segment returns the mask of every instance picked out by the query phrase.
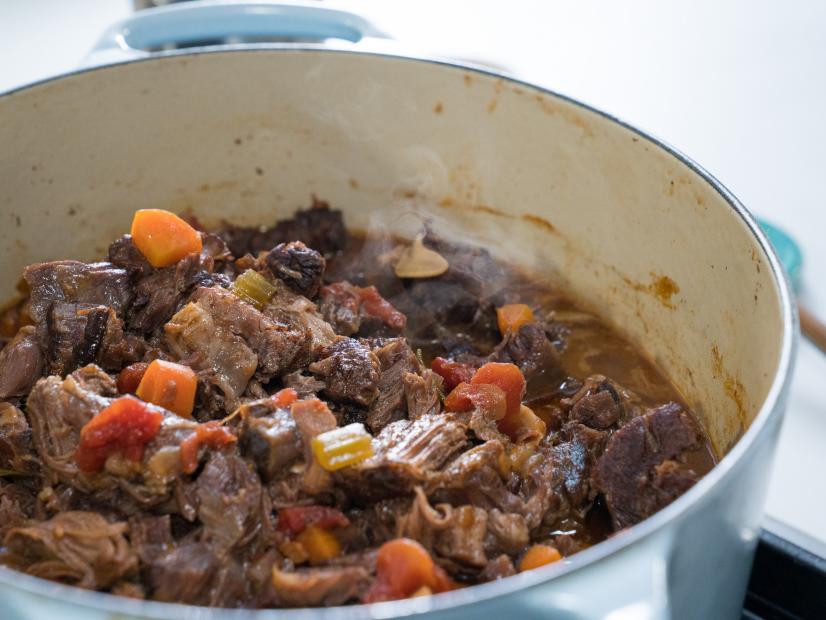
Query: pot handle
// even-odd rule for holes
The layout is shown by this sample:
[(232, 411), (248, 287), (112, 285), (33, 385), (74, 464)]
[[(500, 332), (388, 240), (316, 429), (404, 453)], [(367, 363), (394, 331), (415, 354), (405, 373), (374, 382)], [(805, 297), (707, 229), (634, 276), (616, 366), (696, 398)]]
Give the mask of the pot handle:
[(175, 4), (144, 10), (111, 26), (106, 30), (85, 60), (85, 67), (141, 58), (163, 51), (171, 46), (187, 45), (193, 47), (216, 44), (233, 45), (233, 38), (241, 41), (258, 39), (271, 42), (275, 39), (282, 39), (279, 44), (287, 46), (300, 42), (303, 47), (308, 44), (324, 44), (327, 39), (335, 39), (338, 47), (365, 43), (371, 40), (386, 39), (386, 35), (365, 18), (347, 11), (318, 3), (290, 2), (271, 3), (261, 2), (214, 2), (207, 0)]

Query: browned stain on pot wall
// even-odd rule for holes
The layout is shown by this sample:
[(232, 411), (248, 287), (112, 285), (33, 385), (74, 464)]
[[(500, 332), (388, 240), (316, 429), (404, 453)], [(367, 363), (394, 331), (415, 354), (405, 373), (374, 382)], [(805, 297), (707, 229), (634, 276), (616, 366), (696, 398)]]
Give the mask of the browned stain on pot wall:
[(732, 375), (725, 369), (722, 356), (717, 345), (712, 345), (711, 349), (712, 363), (712, 367), (714, 376), (722, 380), (725, 391), (736, 407), (738, 420), (742, 431), (748, 424), (748, 413), (745, 403), (745, 390), (741, 381), (736, 377)]
[(616, 270), (615, 270), (625, 283), (635, 290), (646, 293), (651, 295), (664, 306), (671, 309), (675, 309), (675, 304), (671, 299), (680, 291), (680, 287), (673, 279), (666, 275), (651, 272), (651, 281), (647, 283), (638, 282)]

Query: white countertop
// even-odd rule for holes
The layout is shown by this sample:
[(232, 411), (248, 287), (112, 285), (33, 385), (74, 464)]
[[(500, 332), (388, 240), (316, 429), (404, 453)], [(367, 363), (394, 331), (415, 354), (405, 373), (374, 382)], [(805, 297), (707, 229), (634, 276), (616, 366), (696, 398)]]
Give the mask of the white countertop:
[[(754, 212), (781, 225), (797, 239), (804, 252), (803, 301), (826, 318), (826, 9), (826, 3), (811, 0), (788, 3), (741, 0), (699, 0), (689, 3), (646, 1), (615, 3), (580, 0), (568, 3), (519, 0), (504, 2), (445, 2), (437, 0), (354, 0), (348, 4), (407, 44), (427, 44), (422, 49), (495, 60), (523, 77), (606, 110), (662, 138), (702, 164)], [(802, 342), (788, 412), (773, 473), (767, 506), (769, 517), (826, 542), (826, 486), (820, 477), (826, 470), (826, 392), (819, 389), (826, 376), (826, 358), (806, 341)], [(131, 12), (128, 0), (3, 0), (0, 4), (0, 90), (75, 68), (105, 26)]]

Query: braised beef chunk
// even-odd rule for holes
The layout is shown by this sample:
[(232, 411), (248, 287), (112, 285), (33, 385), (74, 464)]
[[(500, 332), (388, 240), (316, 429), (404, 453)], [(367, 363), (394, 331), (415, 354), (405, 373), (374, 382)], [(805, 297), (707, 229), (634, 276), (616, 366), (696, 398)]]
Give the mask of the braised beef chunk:
[(404, 414), (406, 403), (404, 383), (404, 377), (407, 373), (414, 372), (418, 369), (418, 363), (415, 355), (403, 338), (390, 339), (384, 346), (377, 347), (373, 351), (379, 363), (378, 397), (374, 400), (367, 414), (366, 423), (374, 433), (381, 431), (392, 420), (400, 419)]
[(236, 455), (223, 452), (214, 452), (206, 464), (196, 483), (199, 504), (198, 511), (198, 518), (204, 526), (204, 538), (213, 543), (217, 549), (226, 549), (247, 544), (258, 532), (262, 525), (262, 491), (260, 481), (249, 462)]
[(348, 400), (364, 406), (370, 405), (379, 395), (379, 361), (366, 345), (350, 338), (340, 338), (323, 349), (319, 355), (321, 359), (309, 365), (308, 369), (324, 381), (324, 394), (334, 400)]
[(669, 503), (695, 482), (698, 477), (689, 467), (680, 462), (687, 452), (701, 447), (701, 434), (696, 424), (680, 405), (669, 403), (635, 418), (613, 434), (598, 462), (594, 477), (595, 485), (604, 495), (615, 526), (619, 529), (633, 525)]
[(52, 376), (39, 380), (30, 393), (27, 402), (27, 416), (31, 424), (33, 441), (39, 457), (51, 479), (60, 479), (68, 483), (77, 482), (82, 485), (74, 455), (78, 445), (81, 428), (110, 403), (110, 398), (116, 394), (116, 386), (111, 377), (95, 366), (88, 366), (76, 371), (64, 379)]
[(430, 473), (442, 468), (445, 463), (465, 446), (467, 441), (466, 430), (464, 426), (443, 416), (424, 416), (415, 421), (401, 420), (387, 425), (376, 438), (374, 456), (354, 466), (336, 472), (336, 480), (353, 498), (373, 501), (409, 493), (415, 486), (428, 480)]
[(147, 516), (135, 516), (129, 520), (129, 537), (132, 548), (140, 560), (141, 565), (149, 565), (156, 559), (173, 548), (174, 540), (172, 533), (170, 515), (155, 516), (149, 515)]
[(151, 271), (137, 281), (135, 288), (135, 296), (128, 314), (128, 323), (130, 328), (140, 333), (149, 334), (161, 327), (173, 316), (198, 287), (228, 286), (230, 281), (224, 276), (212, 273), (214, 266), (214, 259), (203, 252), (199, 254), (191, 254), (172, 266)]
[[(262, 479), (267, 482), (279, 475), (302, 456), (303, 450), (296, 422), (289, 410), (276, 407), (271, 399), (258, 400), (260, 411), (258, 415), (245, 414), (241, 434), (240, 443), (243, 453), (254, 462)], [(254, 404), (249, 403), (241, 407), (251, 408)]]
[(12, 528), (5, 536), (4, 544), (7, 548), (6, 561), (16, 568), (34, 576), (57, 580), (91, 589), (106, 588), (119, 579), (135, 572), (137, 568), (137, 558), (124, 536), (127, 527), (125, 523), (109, 523), (99, 514), (92, 512), (69, 511), (59, 514), (51, 519), (32, 526)]
[(21, 410), (9, 403), (0, 402), (0, 470), (25, 474), (38, 472), (39, 463), (33, 448), (31, 429), (28, 422)]
[(35, 333), (34, 327), (27, 326), (21, 328), (12, 340), (6, 344), (0, 352), (0, 399), (26, 395), (36, 380), (41, 376), (43, 369), (43, 357)]
[(605, 390), (587, 395), (575, 403), (571, 411), (572, 418), (580, 420), (584, 424), (592, 428), (602, 430), (608, 429), (616, 423), (620, 416), (620, 408), (611, 391)]
[(538, 323), (529, 323), (520, 327), (517, 333), (507, 335), (491, 356), (493, 361), (515, 363), (529, 381), (535, 374), (540, 372), (549, 375), (558, 374), (561, 368), (558, 352), (548, 338), (543, 326)]
[[(294, 326), (273, 320), (229, 291), (218, 287), (198, 289), (192, 297), (192, 303), (180, 312), (196, 306), (195, 312), (205, 315), (212, 324), (211, 329), (222, 331), (254, 352), (257, 359), (254, 370), (259, 377), (267, 379), (292, 369), (293, 363), (307, 345), (307, 332)], [(205, 355), (207, 364), (214, 337), (207, 332), (190, 335), (176, 327), (177, 320), (174, 316), (171, 322), (164, 328), (168, 337), (172, 336), (171, 343), (183, 344), (181, 357), (194, 353)]]
[(408, 416), (410, 420), (415, 420), (425, 415), (439, 413), (441, 407), (440, 398), (442, 394), (443, 384), (443, 378), (431, 370), (422, 370), (422, 375), (410, 372), (405, 373), (403, 380)]
[[(30, 294), (0, 313), (0, 560), (0, 564), (40, 577), (138, 599), (229, 608), (313, 607), (376, 602), (404, 595), (419, 596), (513, 576), (532, 544), (551, 545), (565, 558), (654, 513), (686, 492), (713, 463), (707, 439), (689, 411), (675, 402), (676, 391), (643, 356), (589, 314), (586, 318), (540, 278), (494, 260), (489, 250), (435, 236), (447, 221), (425, 219), (425, 244), (448, 260), (448, 272), (429, 278), (397, 278), (393, 266), (407, 242), (388, 234), (348, 235), (340, 212), (315, 199), (313, 206), (267, 228), (226, 225), (217, 234), (207, 231), (193, 214), (186, 220), (199, 232), (202, 248), (165, 267), (152, 267), (128, 234), (110, 244), (107, 263), (60, 261), (31, 265), (24, 274)], [(408, 584), (397, 583), (395, 552), (408, 547), (413, 539), (433, 561), (433, 571)], [(249, 270), (259, 277), (260, 293), (244, 301), (235, 293), (235, 279)], [(504, 315), (515, 310), (526, 321), (513, 328)]]
[(139, 337), (124, 333), (122, 321), (117, 317), (112, 309), (104, 306), (91, 306), (83, 304), (57, 303), (50, 307), (47, 317), (47, 331), (49, 342), (47, 350), (47, 361), (50, 374), (64, 375), (79, 367), (95, 363), (108, 370), (117, 370), (142, 358), (147, 347), (145, 342)]
[(50, 307), (57, 303), (100, 305), (108, 307), (120, 316), (131, 300), (132, 292), (127, 271), (105, 262), (87, 264), (76, 261), (67, 260), (31, 265), (24, 270), (24, 277), (30, 289), (30, 313), (36, 324), (40, 325), (45, 322)]
[(266, 259), (267, 266), (275, 276), (283, 281), (294, 291), (311, 299), (317, 295), (321, 285), (326, 264), (325, 258), (318, 252), (308, 247), (300, 241), (292, 241), (292, 242), (279, 244), (268, 253)]
[(222, 607), (236, 607), (242, 604), (249, 596), (242, 566), (233, 558), (228, 558), (206, 543), (200, 542), (187, 542), (168, 551), (151, 562), (147, 568), (149, 583), (154, 599), (165, 602)]

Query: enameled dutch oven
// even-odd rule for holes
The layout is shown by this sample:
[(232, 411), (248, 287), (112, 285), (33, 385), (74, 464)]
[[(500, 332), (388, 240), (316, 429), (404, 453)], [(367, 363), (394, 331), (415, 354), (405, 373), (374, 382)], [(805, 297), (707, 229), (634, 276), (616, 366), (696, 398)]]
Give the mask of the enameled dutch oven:
[[(106, 243), (128, 228), (133, 210), (149, 207), (195, 210), (202, 219), (267, 224), (307, 203), (312, 193), (343, 209), (349, 226), (363, 229), (376, 224), (406, 235), (406, 213), (429, 213), (449, 232), (485, 245), (496, 255), (526, 266), (559, 286), (643, 348), (674, 381), (705, 426), (721, 461), (692, 490), (650, 519), (564, 561), (506, 579), (445, 594), (390, 603), (318, 610), (227, 611), (139, 601), (64, 586), (0, 568), (0, 618), (83, 620), (137, 618), (376, 618), (422, 613), (434, 618), (738, 618), (760, 522), (768, 474), (786, 401), (796, 339), (793, 306), (781, 268), (752, 217), (722, 185), (688, 158), (619, 120), (548, 90), (481, 69), (393, 53), (368, 23), (354, 15), (319, 5), (244, 4), (166, 7), (143, 12), (109, 31), (91, 59), (110, 63), (21, 88), (0, 96), (0, 299), (12, 298), (22, 267), (32, 262), (69, 257), (90, 259), (104, 255)], [(149, 53), (165, 44), (219, 39), (228, 33), (249, 37), (280, 35), (311, 42), (274, 43)]]

